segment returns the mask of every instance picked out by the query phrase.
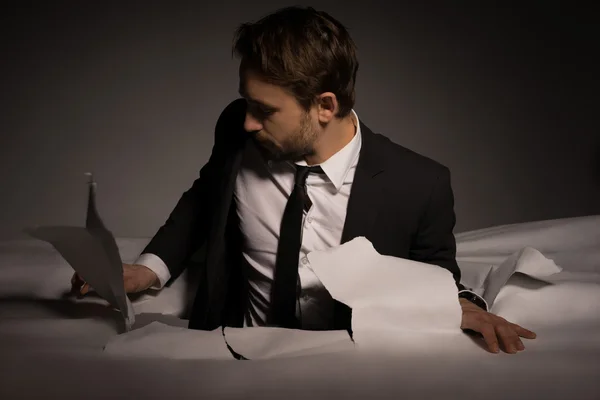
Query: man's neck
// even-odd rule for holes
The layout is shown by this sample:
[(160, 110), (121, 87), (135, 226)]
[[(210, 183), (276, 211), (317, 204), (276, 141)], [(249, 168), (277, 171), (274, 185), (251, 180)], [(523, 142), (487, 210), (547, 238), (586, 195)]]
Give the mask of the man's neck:
[(353, 112), (345, 118), (333, 122), (334, 125), (330, 125), (323, 131), (319, 140), (315, 146), (315, 153), (312, 155), (304, 158), (308, 165), (317, 165), (323, 163), (347, 145), (354, 137), (357, 131), (357, 123), (358, 123)]

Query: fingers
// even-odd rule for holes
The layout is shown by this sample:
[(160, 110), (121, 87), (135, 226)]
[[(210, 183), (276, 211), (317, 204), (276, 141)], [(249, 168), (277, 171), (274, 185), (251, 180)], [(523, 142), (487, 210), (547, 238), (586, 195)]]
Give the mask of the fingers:
[(537, 336), (535, 332), (531, 331), (520, 326), (512, 323), (510, 324), (513, 329), (518, 335), (527, 339), (535, 339)]
[(86, 294), (91, 290), (91, 287), (87, 282), (83, 284), (79, 290), (80, 294), (82, 296)]
[(72, 294), (75, 294), (79, 296), (82, 296), (88, 293), (92, 290), (92, 287), (79, 276), (79, 274), (75, 273), (74, 273), (71, 279), (71, 290)]
[(482, 335), (489, 351), (493, 353), (499, 353), (499, 345), (497, 337), (493, 325), (489, 324), (484, 324), (479, 331)]
[(481, 334), (489, 352), (494, 353), (498, 353), (501, 348), (505, 353), (513, 354), (526, 349), (520, 337), (531, 339), (536, 337), (535, 333), (524, 328), (516, 324), (511, 323), (500, 317), (482, 310), (473, 310), (465, 306), (463, 309), (463, 320), (460, 328), (478, 332)]
[(524, 346), (518, 335), (510, 324), (500, 324), (495, 327), (495, 331), (500, 342), (502, 343), (504, 351), (507, 353), (514, 354), (520, 351), (524, 350)]

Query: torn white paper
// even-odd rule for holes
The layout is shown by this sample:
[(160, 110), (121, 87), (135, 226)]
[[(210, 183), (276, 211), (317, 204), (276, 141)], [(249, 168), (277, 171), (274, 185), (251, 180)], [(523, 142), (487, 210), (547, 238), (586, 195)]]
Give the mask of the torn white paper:
[[(453, 276), (440, 266), (380, 255), (366, 238), (360, 237), (343, 245), (327, 250), (308, 254), (309, 265), (334, 299), (342, 302), (352, 308), (352, 330), (357, 349), (407, 355), (412, 354), (435, 354), (450, 353), (479, 355), (483, 353), (470, 336), (464, 334), (461, 329), (462, 313)], [(484, 268), (488, 274), (482, 291), (491, 305), (496, 296), (517, 271), (539, 279), (548, 280), (561, 269), (534, 249), (526, 248), (516, 253), (498, 268), (492, 269), (489, 265)]]
[(310, 267), (335, 299), (342, 302), (352, 308), (352, 326), (353, 336), (357, 346), (364, 345), (364, 333), (376, 333), (370, 336), (376, 340), (377, 332), (400, 330), (416, 332), (460, 332), (462, 314), (457, 295), (457, 290), (452, 274), (445, 269), (433, 265), (387, 256), (380, 255), (366, 238), (360, 237), (340, 246), (323, 251), (308, 253)]
[(122, 263), (116, 242), (112, 234), (104, 225), (97, 211), (95, 199), (96, 193), (96, 184), (90, 174), (86, 227), (53, 226), (29, 228), (24, 231), (33, 237), (50, 243), (85, 281), (90, 284), (97, 293), (114, 307), (120, 310), (125, 322), (125, 329), (130, 330), (135, 320), (133, 307), (126, 294), (124, 288)]
[(488, 277), (484, 286), (484, 298), (492, 300), (491, 312), (513, 322), (532, 329), (549, 326), (559, 326), (567, 323), (573, 326), (600, 323), (600, 274), (565, 271), (535, 249), (527, 247), (514, 254), (497, 267)]
[(553, 261), (545, 257), (538, 251), (530, 247), (525, 247), (508, 258), (500, 265), (490, 271), (484, 283), (483, 297), (491, 309), (496, 297), (512, 276), (518, 272), (542, 281), (546, 281), (549, 277), (562, 271)]
[(223, 360), (234, 360), (232, 353), (227, 348), (221, 328), (210, 331), (204, 331), (172, 326), (159, 322), (153, 322), (143, 327), (114, 337), (104, 346), (104, 352), (113, 356), (124, 357), (142, 357), (176, 359), (200, 359)]
[(354, 344), (347, 331), (314, 331), (267, 327), (236, 328), (224, 327), (225, 342), (238, 354), (249, 360), (304, 356), (318, 354), (345, 352), (354, 350)]

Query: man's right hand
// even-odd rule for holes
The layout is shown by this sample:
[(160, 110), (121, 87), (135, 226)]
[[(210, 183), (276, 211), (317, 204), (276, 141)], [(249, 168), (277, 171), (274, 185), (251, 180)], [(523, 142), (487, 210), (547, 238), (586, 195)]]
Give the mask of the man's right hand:
[[(136, 264), (123, 264), (123, 273), (124, 285), (126, 293), (134, 293), (143, 291), (159, 283), (157, 275), (151, 270), (145, 266)], [(92, 289), (89, 284), (82, 279), (76, 272), (71, 279), (72, 293), (80, 295), (84, 295)]]

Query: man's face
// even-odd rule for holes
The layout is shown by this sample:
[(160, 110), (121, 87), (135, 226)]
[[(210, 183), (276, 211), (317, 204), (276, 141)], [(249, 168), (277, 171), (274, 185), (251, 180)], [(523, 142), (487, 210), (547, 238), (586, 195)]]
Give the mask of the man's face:
[(304, 110), (294, 97), (284, 89), (278, 86), (267, 83), (259, 79), (257, 75), (245, 72), (240, 81), (240, 94), (247, 100), (248, 106), (244, 127), (246, 131), (254, 133), (257, 143), (265, 150), (270, 158), (280, 160), (298, 160), (314, 153), (314, 144), (319, 133), (320, 126), (314, 122), (310, 111)]

